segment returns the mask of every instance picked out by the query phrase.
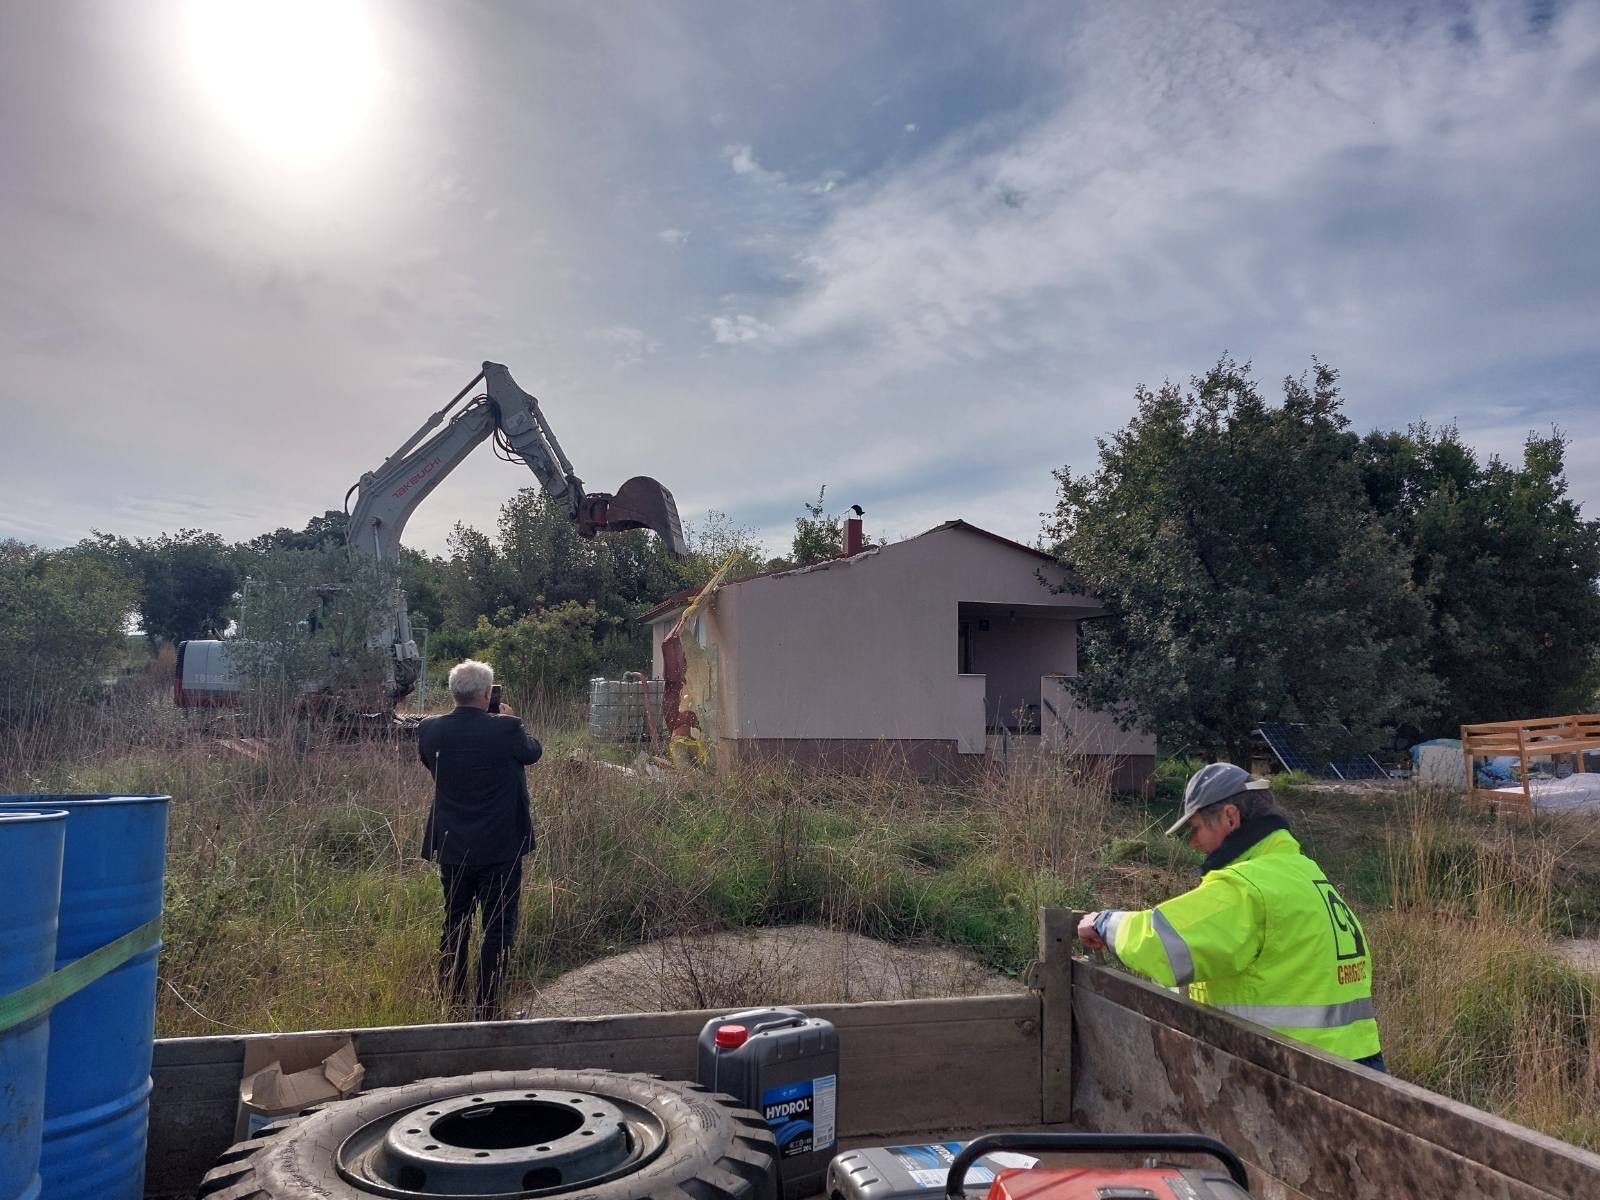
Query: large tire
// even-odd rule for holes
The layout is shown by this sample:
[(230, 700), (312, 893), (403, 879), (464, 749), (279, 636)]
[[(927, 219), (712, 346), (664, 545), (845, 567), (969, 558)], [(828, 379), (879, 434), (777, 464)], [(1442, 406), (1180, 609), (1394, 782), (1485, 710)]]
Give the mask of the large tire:
[(226, 1151), (202, 1182), (197, 1196), (211, 1200), (373, 1200), (373, 1194), (347, 1181), (336, 1168), (336, 1156), (345, 1139), (372, 1121), (434, 1103), (486, 1091), (538, 1090), (580, 1092), (617, 1098), (650, 1110), (665, 1131), (664, 1149), (633, 1172), (604, 1182), (575, 1185), (570, 1193), (591, 1200), (777, 1200), (777, 1149), (772, 1135), (760, 1117), (731, 1098), (690, 1083), (664, 1081), (651, 1075), (549, 1069), (477, 1073), (379, 1089), (265, 1126), (254, 1137)]

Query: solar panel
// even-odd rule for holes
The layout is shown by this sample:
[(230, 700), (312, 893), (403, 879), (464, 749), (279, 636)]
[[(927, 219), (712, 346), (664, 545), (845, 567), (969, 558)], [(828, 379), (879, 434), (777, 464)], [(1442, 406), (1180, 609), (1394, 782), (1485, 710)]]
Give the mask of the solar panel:
[(1261, 724), (1256, 731), (1285, 770), (1298, 770), (1317, 778), (1349, 780), (1387, 778), (1388, 774), (1370, 753), (1352, 753), (1354, 738), (1344, 725), (1310, 725), (1275, 722)]
[(1294, 733), (1295, 726), (1282, 723), (1262, 723), (1256, 731), (1286, 771), (1298, 770), (1316, 776), (1325, 774), (1322, 766), (1300, 751)]

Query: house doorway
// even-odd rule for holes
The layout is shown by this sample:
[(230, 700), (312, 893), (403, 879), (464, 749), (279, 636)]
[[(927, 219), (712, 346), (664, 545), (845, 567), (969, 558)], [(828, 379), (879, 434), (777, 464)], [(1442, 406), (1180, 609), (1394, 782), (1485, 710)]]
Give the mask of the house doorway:
[(1076, 620), (1053, 606), (964, 602), (958, 605), (956, 648), (959, 673), (985, 676), (985, 722), (989, 733), (1038, 734), (1040, 727), (1041, 677), (1047, 674), (1070, 674), (1075, 672)]

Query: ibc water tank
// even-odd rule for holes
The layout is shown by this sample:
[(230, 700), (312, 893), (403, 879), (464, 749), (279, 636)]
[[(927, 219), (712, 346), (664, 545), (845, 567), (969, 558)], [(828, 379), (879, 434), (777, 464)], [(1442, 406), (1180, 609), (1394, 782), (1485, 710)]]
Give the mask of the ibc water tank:
[[(60, 1002), (51, 1013), (40, 1173), (44, 1200), (142, 1200), (159, 942), (153, 943), (101, 978)], [(0, 812), (57, 809), (67, 813), (55, 966), (58, 970), (158, 918), (161, 914), (168, 796), (9, 795), (0, 797)]]
[[(9, 898), (0, 908), (0, 997), (12, 995), (50, 975), (54, 969), (66, 814), (58, 811), (0, 813), (0, 878), (5, 880)], [(48, 1008), (0, 1031), (0, 1200), (35, 1200), (40, 1191), (39, 1168), (49, 1032)]]

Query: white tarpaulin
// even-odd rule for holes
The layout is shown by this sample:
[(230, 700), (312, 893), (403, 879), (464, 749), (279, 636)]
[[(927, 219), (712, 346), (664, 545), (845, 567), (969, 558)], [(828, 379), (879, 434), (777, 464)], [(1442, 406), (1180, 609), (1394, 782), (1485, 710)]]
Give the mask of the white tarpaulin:
[[(1534, 779), (1529, 781), (1529, 790), (1534, 808), (1543, 811), (1579, 811), (1600, 813), (1600, 772), (1573, 773), (1565, 779)], [(1523, 791), (1519, 785), (1494, 789), (1500, 793), (1521, 797)]]

